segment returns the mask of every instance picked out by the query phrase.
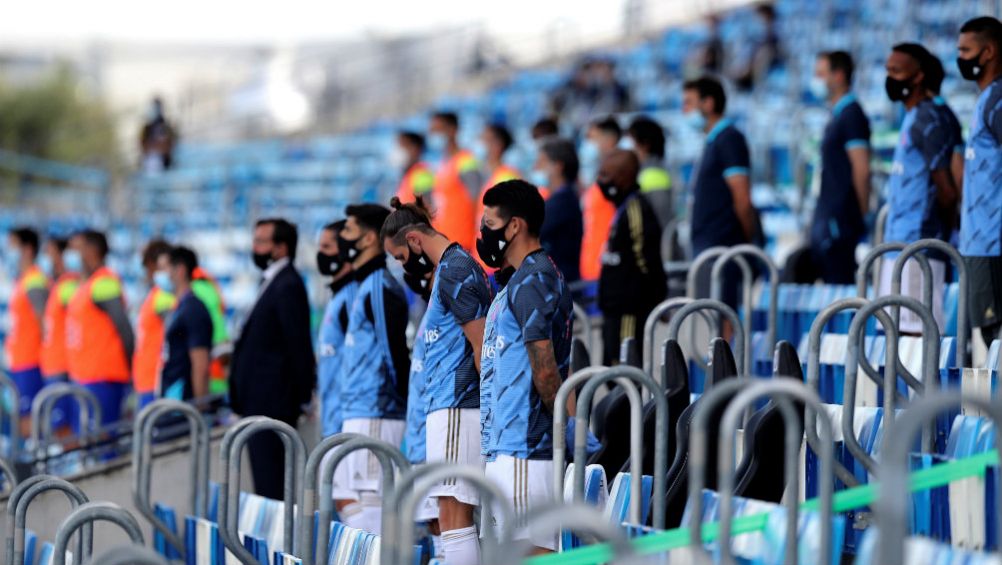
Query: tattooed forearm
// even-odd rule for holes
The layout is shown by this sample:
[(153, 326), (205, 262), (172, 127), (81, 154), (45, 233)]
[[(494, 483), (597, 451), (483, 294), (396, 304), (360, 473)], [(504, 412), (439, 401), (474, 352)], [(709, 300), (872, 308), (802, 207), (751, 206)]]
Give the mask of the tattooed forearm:
[(527, 350), (532, 371), (533, 384), (546, 409), (552, 413), (557, 392), (562, 382), (552, 346), (550, 340), (541, 340), (527, 343)]

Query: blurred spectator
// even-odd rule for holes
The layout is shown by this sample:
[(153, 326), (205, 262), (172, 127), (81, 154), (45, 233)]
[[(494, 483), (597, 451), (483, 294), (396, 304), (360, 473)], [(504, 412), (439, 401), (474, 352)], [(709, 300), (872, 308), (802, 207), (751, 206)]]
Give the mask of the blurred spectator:
[(724, 44), (720, 36), (720, 18), (716, 15), (710, 15), (706, 20), (708, 35), (706, 41), (697, 52), (696, 65), (701, 73), (717, 75), (722, 72), (725, 52), (724, 51)]
[(601, 268), (601, 254), (608, 238), (611, 224), (616, 210), (615, 206), (604, 197), (601, 190), (595, 182), (596, 170), (597, 165), (617, 148), (622, 134), (619, 124), (611, 115), (592, 122), (587, 132), (585, 140), (581, 143), (580, 156), (584, 173), (584, 180), (590, 184), (582, 197), (583, 233), (580, 263), (581, 276), (583, 280), (592, 281), (598, 280)]
[(783, 63), (782, 49), (776, 24), (776, 15), (774, 6), (770, 3), (762, 3), (755, 8), (755, 12), (761, 26), (760, 30), (753, 39), (754, 43), (744, 68), (735, 79), (739, 90), (750, 90), (757, 84), (767, 77), (768, 73)]
[(551, 107), (560, 117), (561, 122), (568, 123), (575, 132), (579, 132), (593, 116), (621, 112), (629, 109), (630, 99), (628, 88), (616, 79), (614, 62), (610, 59), (595, 58), (582, 61), (565, 84), (554, 93), (551, 99)]
[(828, 284), (850, 284), (854, 282), (856, 268), (855, 249), (866, 232), (864, 217), (868, 210), (871, 190), (870, 181), (870, 129), (869, 120), (851, 90), (854, 66), (851, 56), (843, 50), (819, 54), (811, 87), (816, 97), (827, 101), (831, 106), (832, 116), (824, 131), (821, 146), (821, 185), (810, 230), (811, 267), (801, 269), (798, 279), (812, 284), (818, 277)]
[(14, 286), (9, 299), (8, 311), (10, 318), (10, 326), (4, 342), (7, 369), (18, 390), (21, 402), (20, 409), (23, 430), (30, 414), (32, 401), (43, 385), (40, 361), (42, 342), (42, 321), (50, 284), (48, 279), (36, 262), (40, 247), (39, 235), (35, 230), (27, 227), (20, 227), (9, 232), (7, 245), (4, 255), (6, 272), (15, 277)]
[(92, 230), (85, 230), (72, 236), (64, 259), (67, 269), (82, 274), (82, 281), (68, 304), (66, 326), (69, 380), (90, 390), (98, 399), (102, 409), (102, 426), (120, 420), (122, 403), (128, 393), (131, 369), (130, 362), (134, 353), (134, 335), (128, 316), (120, 277), (104, 264), (110, 250), (104, 233)]
[[(316, 380), (316, 368), (310, 329), (310, 308), (303, 279), (293, 264), (296, 256), (298, 233), (294, 225), (282, 218), (259, 220), (254, 229), (252, 248), (254, 265), (263, 272), (256, 300), (244, 323), (233, 352), (230, 379), (230, 397), (234, 411), (242, 416), (262, 415), (277, 419), (293, 427), (311, 399)], [(257, 434), (248, 443), (255, 493), (278, 500), (283, 496), (284, 472), (283, 442), (274, 434)]]
[(538, 141), (543, 138), (559, 134), (559, 125), (556, 119), (548, 116), (537, 120), (533, 125), (531, 131), (531, 136), (534, 141)]
[(634, 148), (641, 165), (638, 181), (641, 192), (655, 213), (661, 228), (664, 229), (674, 218), (673, 194), (670, 176), (665, 166), (665, 134), (661, 126), (654, 120), (645, 116), (639, 116), (629, 125), (628, 134), (633, 142)]
[(612, 114), (628, 110), (630, 106), (630, 96), (627, 87), (615, 77), (615, 63), (610, 59), (599, 59), (594, 62), (591, 68), (591, 81), (593, 92), (593, 102), (591, 108), (591, 115)]
[(167, 318), (177, 305), (177, 298), (168, 288), (158, 285), (155, 277), (161, 256), (166, 256), (171, 250), (170, 244), (161, 239), (156, 239), (149, 241), (142, 252), (141, 260), (146, 282), (150, 289), (139, 310), (136, 326), (136, 346), (132, 362), (133, 374), (133, 388), (137, 396), (137, 406), (141, 408), (156, 398), (157, 378), (163, 357), (163, 341)]
[(1002, 197), (999, 180), (1002, 176), (1002, 74), (1002, 23), (991, 17), (979, 17), (964, 23), (959, 33), (957, 66), (963, 79), (975, 82), (980, 92), (974, 111), (966, 151), (963, 188), (963, 203), (961, 211), (960, 253), (964, 256), (969, 280), (968, 296), (972, 327), (979, 327), (986, 346), (998, 337), (1002, 321), (1002, 220), (1000, 216)]
[(603, 160), (596, 181), (606, 199), (616, 206), (617, 211), (602, 258), (602, 264), (599, 282), (599, 306), (603, 315), (603, 364), (609, 366), (618, 360), (620, 343), (627, 338), (636, 338), (638, 350), (642, 350), (643, 328), (646, 320), (653, 308), (667, 297), (667, 282), (660, 256), (660, 227), (654, 212), (647, 200), (641, 196), (638, 182), (639, 162), (635, 153), (623, 150), (615, 150)]
[[(886, 187), (889, 210), (884, 237), (885, 241), (906, 243), (926, 238), (947, 239), (951, 227), (948, 223), (955, 216), (958, 194), (950, 169), (950, 162), (956, 141), (924, 85), (923, 62), (932, 56), (923, 46), (913, 43), (895, 45), (886, 62), (885, 91), (892, 102), (902, 102), (906, 110)], [(922, 300), (923, 277), (915, 259), (910, 259), (905, 265), (901, 281), (901, 294)], [(933, 291), (935, 296), (943, 296), (946, 270), (945, 257), (929, 253), (928, 261), (933, 273)], [(901, 313), (900, 331), (917, 335), (922, 333), (921, 319), (908, 309)], [(881, 272), (880, 295), (891, 294), (891, 278), (896, 257), (884, 257)], [(935, 300), (932, 309), (941, 331), (944, 327), (943, 300)]]
[(460, 125), (458, 116), (451, 112), (436, 112), (431, 116), (428, 139), (429, 148), (442, 159), (434, 180), (434, 188), (431, 194), (434, 228), (468, 250), (472, 249), (475, 238), (471, 238), (474, 216), (473, 196), (483, 184), (483, 178), (479, 169), (480, 165), (472, 153), (459, 147), (457, 140)]
[(580, 260), (583, 230), (581, 210), (579, 200), (578, 183), (579, 163), (574, 144), (568, 139), (551, 137), (543, 141), (540, 147), (540, 165), (542, 170), (546, 172), (549, 186), (554, 187), (545, 203), (545, 213), (544, 220), (540, 233), (540, 241), (568, 283), (572, 283), (580, 279)]
[(397, 136), (395, 145), (389, 157), (389, 164), (395, 169), (401, 171), (401, 180), (396, 195), (403, 202), (413, 202), (416, 196), (422, 196), (432, 192), (434, 185), (434, 175), (429, 166), (421, 160), (425, 150), (425, 137), (417, 132), (407, 131), (400, 131)]
[[(704, 77), (683, 84), (683, 109), (687, 122), (694, 128), (706, 133), (706, 143), (693, 182), (693, 203), (691, 236), (693, 257), (712, 247), (737, 245), (754, 241), (759, 238), (760, 231), (756, 213), (751, 202), (749, 150), (745, 137), (724, 114), (726, 107), (726, 96), (722, 85), (716, 78)], [(723, 300), (731, 306), (737, 307), (739, 275), (733, 263), (724, 269)], [(699, 274), (701, 296), (709, 295), (709, 268)]]
[(197, 255), (190, 249), (185, 247), (174, 247), (158, 258), (158, 270), (155, 275), (159, 287), (164, 288), (177, 297), (177, 307), (172, 312), (167, 323), (164, 342), (164, 359), (157, 388), (160, 397), (177, 400), (205, 399), (209, 393), (209, 369), (213, 335), (213, 323), (208, 309), (192, 290), (193, 274), (198, 265)]
[(483, 148), (482, 171), (487, 180), (484, 184), (478, 197), (475, 202), (475, 218), (472, 235), (474, 241), (479, 237), (483, 214), (483, 206), (482, 199), (487, 190), (501, 182), (521, 177), (519, 171), (503, 162), (504, 156), (514, 143), (513, 137), (507, 128), (499, 124), (487, 124), (481, 134), (480, 143)]
[[(44, 253), (39, 259), (39, 266), (52, 283), (45, 307), (42, 326), (43, 332), (40, 359), (40, 366), (45, 385), (68, 381), (66, 329), (67, 306), (80, 283), (80, 274), (67, 268), (62, 257), (67, 250), (68, 240), (64, 238), (52, 237), (44, 245)], [(73, 410), (73, 399), (66, 398), (61, 401), (57, 401), (53, 411), (53, 426), (58, 431), (56, 435), (68, 432), (69, 417)]]
[(171, 168), (173, 157), (173, 152), (176, 142), (176, 134), (173, 127), (164, 115), (162, 101), (159, 97), (155, 97), (151, 102), (140, 136), (141, 169), (147, 173), (155, 173)]

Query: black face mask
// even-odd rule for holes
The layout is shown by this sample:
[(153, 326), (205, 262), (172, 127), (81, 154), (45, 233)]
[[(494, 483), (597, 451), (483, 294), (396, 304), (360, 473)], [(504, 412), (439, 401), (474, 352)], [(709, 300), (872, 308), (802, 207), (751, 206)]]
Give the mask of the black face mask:
[(975, 81), (981, 76), (984, 68), (980, 63), (980, 58), (983, 53), (983, 50), (970, 59), (957, 58), (957, 67), (962, 77), (966, 80)]
[(627, 194), (626, 192), (618, 187), (611, 181), (598, 181), (597, 184), (605, 198), (609, 201), (618, 206), (626, 198)]
[(914, 91), (917, 87), (913, 85), (912, 79), (902, 80), (894, 79), (888, 75), (885, 80), (885, 90), (890, 100), (896, 102), (906, 100)]
[(405, 271), (403, 277), (405, 283), (410, 290), (427, 302), (430, 297), (431, 289), (430, 280), (425, 276), (417, 276)]
[(340, 254), (335, 255), (331, 255), (320, 252), (318, 252), (316, 256), (318, 270), (322, 276), (331, 276), (337, 273), (342, 267), (343, 263), (340, 259)]
[(353, 261), (358, 256), (359, 252), (357, 245), (360, 239), (349, 240), (339, 236), (338, 238), (339, 252), (338, 259), (343, 263), (348, 263)]
[(504, 237), (508, 222), (503, 226), (493, 230), (484, 225), (481, 226), (481, 238), (477, 240), (476, 245), (478, 254), (483, 261), (488, 267), (497, 268), (501, 266), (509, 242)]
[(435, 267), (428, 256), (424, 253), (415, 253), (408, 245), (409, 256), (402, 266), (405, 272), (417, 277), (423, 278), (434, 270)]
[(252, 257), (253, 262), (255, 266), (261, 270), (265, 270), (271, 264), (272, 260), (271, 254), (264, 254), (254, 253)]
[(506, 286), (512, 277), (515, 273), (516, 269), (510, 266), (503, 269), (496, 271), (494, 274), (495, 281), (497, 282), (498, 286), (502, 288)]

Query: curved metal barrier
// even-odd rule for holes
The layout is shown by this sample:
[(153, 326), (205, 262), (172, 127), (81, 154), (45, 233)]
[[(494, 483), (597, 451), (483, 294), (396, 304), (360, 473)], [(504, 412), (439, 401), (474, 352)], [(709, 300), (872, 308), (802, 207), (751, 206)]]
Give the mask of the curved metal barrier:
[[(958, 272), (958, 276), (957, 333), (957, 358), (956, 363), (958, 367), (966, 367), (968, 359), (967, 346), (968, 337), (967, 304), (968, 277), (967, 268), (963, 258), (954, 246), (943, 241), (935, 239), (922, 239), (906, 246), (901, 252), (894, 264), (891, 282), (892, 286), (891, 291), (893, 295), (901, 294), (901, 281), (905, 262), (911, 257), (921, 251), (928, 250), (936, 250), (948, 256), (953, 263)], [(930, 278), (923, 280), (923, 288), (928, 287), (931, 296), (933, 287), (931, 270), (923, 270), (923, 275)], [(932, 310), (934, 305), (931, 300), (925, 304)], [(895, 309), (895, 322), (900, 323), (897, 317), (897, 309)]]
[[(930, 310), (913, 298), (901, 296), (884, 296), (871, 301), (856, 312), (850, 325), (849, 332), (843, 399), (844, 404), (842, 424), (843, 440), (853, 457), (858, 461), (870, 472), (876, 472), (876, 463), (859, 443), (853, 427), (855, 410), (856, 378), (860, 356), (860, 343), (864, 333), (866, 320), (878, 310), (890, 306), (898, 306), (910, 309), (923, 319), (923, 350), (922, 365), (924, 394), (937, 389), (939, 374), (938, 366), (940, 346), (940, 337), (937, 325)], [(885, 404), (894, 396), (886, 392), (896, 390), (897, 380), (894, 371), (885, 371)], [(934, 423), (923, 435), (923, 450), (931, 453), (935, 432)], [(885, 429), (893, 428), (894, 411), (893, 406), (883, 414)]]
[(21, 440), (20, 433), (20, 394), (14, 381), (4, 372), (0, 370), (0, 395), (9, 394), (12, 403), (11, 410), (4, 410), (4, 404), (0, 400), (0, 411), (4, 412), (3, 417), (7, 422), (9, 433), (10, 450), (8, 455), (11, 461), (18, 461)]
[[(76, 486), (63, 479), (48, 475), (37, 475), (29, 478), (18, 485), (7, 500), (5, 541), (6, 563), (12, 565), (24, 563), (27, 511), (34, 498), (43, 492), (60, 491), (67, 495), (74, 509), (89, 502), (87, 496)], [(83, 527), (78, 539), (78, 555), (90, 555), (93, 535), (91, 523), (87, 523)]]
[[(758, 381), (741, 392), (729, 403), (724, 413), (720, 429), (718, 489), (720, 493), (720, 538), (721, 562), (727, 564), (735, 563), (729, 542), (732, 530), (733, 510), (733, 493), (735, 486), (735, 433), (741, 420), (743, 411), (761, 397), (766, 396), (775, 399), (783, 419), (785, 430), (785, 476), (788, 489), (785, 493), (787, 511), (785, 548), (785, 563), (797, 564), (799, 489), (799, 457), (802, 435), (797, 415), (791, 401), (798, 400), (817, 409), (823, 407), (817, 394), (800, 382), (788, 379), (774, 379), (769, 381)], [(825, 416), (821, 420), (823, 437), (819, 458), (820, 462), (819, 481), (821, 525), (820, 552), (821, 556), (831, 556), (832, 536), (831, 520), (834, 492), (833, 469), (834, 455), (832, 422)], [(693, 473), (703, 473), (692, 460)]]
[(295, 507), (297, 495), (296, 482), (302, 475), (305, 462), (305, 446), (297, 431), (286, 423), (266, 417), (256, 417), (246, 418), (250, 421), (242, 426), (237, 425), (227, 431), (223, 441), (226, 449), (221, 451), (224, 473), (224, 478), (220, 485), (219, 524), (220, 535), (226, 548), (245, 565), (258, 565), (258, 561), (240, 542), (238, 529), (241, 465), (241, 454), (249, 439), (256, 434), (270, 431), (279, 435), (285, 448), (284, 523), (284, 551), (295, 555)]
[[(633, 562), (634, 550), (623, 530), (610, 522), (599, 510), (586, 504), (573, 504), (556, 505), (540, 509), (534, 509), (532, 515), (528, 517), (526, 527), (529, 531), (546, 533), (567, 530), (593, 538), (596, 543), (607, 543), (612, 547), (613, 553), (609, 562), (618, 565), (626, 565)], [(511, 565), (519, 565), (525, 553), (524, 549), (511, 555), (509, 561)]]
[[(879, 269), (874, 269), (875, 264), (881, 256), (894, 252), (901, 252), (906, 248), (906, 244), (899, 242), (885, 242), (874, 246), (867, 254), (857, 267), (856, 276), (856, 286), (857, 296), (867, 299), (868, 278), (872, 278), (871, 283), (875, 289), (879, 287), (880, 278)], [(929, 304), (932, 298), (932, 277), (931, 268), (925, 256), (917, 256), (916, 259), (923, 274), (923, 296), (925, 304)]]
[(650, 375), (654, 375), (655, 355), (654, 344), (656, 328), (658, 324), (662, 323), (661, 319), (677, 308), (694, 301), (694, 299), (687, 297), (677, 297), (667, 299), (658, 304), (650, 313), (647, 318), (644, 325), (643, 342), (643, 368), (644, 372)]
[[(768, 311), (767, 332), (767, 341), (770, 352), (774, 351), (776, 343), (778, 311), (779, 269), (767, 254), (759, 247), (749, 244), (743, 244), (731, 248), (720, 256), (714, 263), (711, 272), (711, 298), (715, 300), (722, 300), (723, 270), (728, 262), (736, 261), (738, 257), (748, 256), (756, 258), (765, 265), (769, 273), (770, 302)], [(753, 328), (752, 323), (754, 306), (752, 297), (753, 293), (754, 277), (746, 277), (743, 281), (745, 318), (744, 323), (744, 337), (745, 341), (744, 354), (744, 365), (749, 368), (753, 366), (752, 337)]]
[(394, 521), (392, 517), (399, 507), (391, 504), (392, 495), (395, 491), (395, 466), (402, 470), (409, 470), (410, 464), (399, 448), (388, 443), (371, 437), (363, 436), (353, 438), (345, 442), (327, 459), (321, 461), (319, 483), (318, 489), (320, 493), (319, 514), (320, 527), (318, 537), (320, 541), (317, 548), (317, 563), (324, 564), (328, 562), (328, 553), (331, 521), (334, 513), (334, 502), (332, 494), (332, 484), (335, 470), (348, 455), (359, 450), (367, 450), (375, 454), (382, 470), (382, 500), (383, 510), (381, 518), (381, 528), (385, 538), (386, 527), (392, 528)]
[[(652, 377), (636, 367), (618, 366), (591, 378), (586, 382), (577, 401), (577, 418), (581, 419), (580, 425), (576, 425), (574, 461), (574, 485), (575, 501), (581, 501), (584, 492), (587, 433), (591, 410), (592, 400), (596, 391), (601, 384), (612, 381), (622, 386), (626, 385), (625, 381), (633, 381), (639, 387), (647, 387), (654, 395), (656, 415), (653, 503), (652, 504), (652, 523), (655, 528), (661, 529), (665, 528), (666, 510), (666, 498), (668, 462), (667, 430), (669, 418), (667, 400), (661, 387)], [(631, 436), (635, 435), (632, 430), (637, 429), (642, 439), (642, 423), (635, 429), (631, 424)], [(640, 509), (631, 503), (631, 512)]]
[(391, 498), (390, 505), (399, 511), (397, 519), (389, 522), (391, 529), (383, 532), (383, 542), (381, 546), (381, 565), (398, 565), (411, 562), (414, 543), (413, 520), (417, 506), (432, 488), (447, 479), (463, 479), (479, 491), (482, 497), (481, 508), (489, 508), (502, 513), (502, 530), (497, 538), (493, 535), (494, 525), (491, 519), (483, 519), (481, 536), (484, 540), (482, 564), (504, 564), (508, 562), (512, 527), (515, 521), (514, 511), (498, 487), (485, 477), (483, 469), (476, 467), (451, 465), (442, 463), (433, 463), (411, 469), (401, 477), (397, 489)]
[[(916, 401), (900, 417), (893, 428), (887, 432), (881, 456), (881, 468), (878, 473), (879, 484), (877, 502), (874, 507), (875, 515), (880, 532), (875, 563), (892, 564), (904, 563), (904, 540), (907, 532), (906, 519), (910, 510), (911, 499), (908, 493), (909, 480), (904, 480), (910, 474), (909, 455), (916, 433), (943, 411), (960, 406), (974, 406), (993, 420), (996, 429), (1002, 428), (1002, 406), (989, 400), (967, 396), (954, 392), (928, 394)], [(996, 488), (995, 509), (1002, 508), (1002, 489)], [(996, 520), (996, 540), (1002, 540), (1002, 521)], [(997, 434), (995, 440), (999, 458), (998, 466), (1002, 470), (1002, 451), (999, 447)]]
[[(726, 253), (731, 248), (722, 246), (717, 246), (705, 250), (694, 259), (687, 275), (686, 286), (686, 296), (696, 300), (698, 278), (705, 265), (711, 261), (715, 262), (717, 258)], [(742, 276), (742, 281), (753, 281), (753, 272), (744, 257), (739, 255), (734, 260), (741, 270)], [(751, 293), (751, 285), (743, 286), (747, 295), (742, 298), (747, 304), (753, 300)], [(705, 371), (708, 367), (708, 363), (700, 356), (693, 356), (697, 363)], [(695, 343), (695, 327), (690, 330), (690, 343)], [(742, 357), (738, 356), (742, 363)], [(677, 335), (674, 339), (678, 340)]]
[[(309, 524), (313, 519), (317, 506), (317, 492), (324, 492), (324, 485), (318, 485), (318, 473), (322, 462), (329, 453), (339, 446), (353, 439), (367, 437), (361, 434), (343, 432), (324, 438), (310, 453), (305, 464), (299, 511), (300, 524)], [(304, 565), (313, 565), (315, 546), (313, 527), (300, 527), (298, 532), (299, 538), (298, 544)], [(330, 520), (327, 520), (326, 533), (318, 536), (322, 539), (329, 538)], [(328, 484), (326, 497), (330, 499), (332, 490)], [(325, 530), (321, 519), (320, 525), (321, 533)]]
[(1, 494), (5, 495), (11, 493), (19, 485), (18, 475), (14, 466), (11, 462), (4, 458), (0, 458), (0, 472), (2, 472), (4, 483), (4, 490)]
[[(97, 521), (108, 521), (121, 527), (135, 544), (144, 545), (144, 538), (138, 522), (132, 514), (118, 505), (108, 502), (88, 502), (77, 507), (62, 521), (57, 531), (53, 545), (53, 565), (65, 565), (66, 552), (70, 537), (83, 525)], [(88, 555), (78, 557), (75, 561), (85, 562)]]
[[(593, 377), (597, 377), (610, 369), (604, 367), (589, 367), (576, 373), (563, 382), (558, 390), (554, 403), (553, 434), (554, 492), (555, 502), (563, 502), (566, 449), (566, 404), (571, 392), (584, 382)], [(640, 503), (641, 497), (643, 436), (643, 405), (640, 394), (629, 378), (615, 378), (616, 384), (624, 388), (630, 405), (630, 457), (631, 491), (630, 518), (633, 523), (640, 523), (641, 513)], [(587, 441), (587, 429), (591, 426), (589, 421), (579, 421), (575, 424), (585, 429), (585, 441)], [(574, 491), (575, 501), (580, 501), (579, 492)], [(578, 436), (576, 432), (575, 437), (575, 456)], [(576, 467), (579, 462), (575, 459)]]
[(594, 334), (594, 329), (592, 321), (585, 308), (576, 302), (573, 302), (573, 313), (575, 321), (580, 320), (584, 337), (584, 342), (588, 347), (589, 352), (597, 351), (595, 344), (596, 337)]
[(197, 517), (205, 517), (208, 499), (209, 457), (209, 431), (208, 426), (197, 409), (190, 404), (170, 399), (158, 399), (139, 412), (134, 423), (132, 449), (133, 501), (140, 514), (181, 554), (185, 554), (185, 541), (167, 526), (156, 514), (150, 499), (152, 468), (152, 455), (153, 433), (155, 425), (161, 418), (173, 414), (182, 414), (189, 424), (191, 462), (188, 485), (191, 490), (189, 502), (192, 514)]
[(45, 387), (33, 399), (31, 409), (31, 441), (38, 455), (44, 455), (46, 446), (52, 435), (52, 412), (58, 400), (68, 397), (74, 399), (79, 407), (79, 424), (81, 440), (86, 443), (88, 434), (96, 433), (103, 418), (102, 410), (99, 401), (91, 391), (79, 385), (68, 383), (54, 383)]
[(84, 565), (169, 565), (169, 562), (163, 557), (151, 549), (136, 545), (124, 545), (111, 548), (99, 554)]
[(683, 321), (690, 315), (695, 312), (707, 310), (715, 310), (731, 321), (734, 330), (735, 358), (738, 374), (744, 374), (750, 369), (744, 366), (746, 337), (738, 316), (729, 306), (717, 300), (709, 299), (698, 299), (682, 306), (672, 318), (667, 329), (668, 339), (678, 340), (678, 336)]

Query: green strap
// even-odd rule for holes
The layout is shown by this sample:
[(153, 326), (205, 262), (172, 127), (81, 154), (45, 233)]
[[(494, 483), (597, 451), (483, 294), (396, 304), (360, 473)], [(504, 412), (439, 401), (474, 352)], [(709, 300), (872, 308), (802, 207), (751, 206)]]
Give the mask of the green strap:
[[(993, 450), (970, 457), (951, 461), (911, 473), (910, 492), (918, 492), (944, 486), (956, 481), (973, 477), (984, 477), (987, 468), (998, 463), (998, 453)], [(540, 556), (525, 560), (525, 565), (597, 565), (607, 562), (613, 555), (609, 544), (598, 544), (583, 547), (563, 553)], [(638, 538), (632, 541), (635, 551), (642, 555), (662, 553), (689, 546), (689, 528), (678, 528)], [(834, 493), (833, 508), (835, 514), (869, 506), (877, 499), (877, 484), (867, 484)], [(735, 518), (732, 523), (732, 534), (736, 535), (763, 531), (767, 524), (769, 512)], [(702, 537), (705, 542), (714, 541), (718, 535), (719, 521), (702, 525)], [(801, 510), (817, 510), (821, 504), (818, 498), (804, 501), (800, 506)]]

